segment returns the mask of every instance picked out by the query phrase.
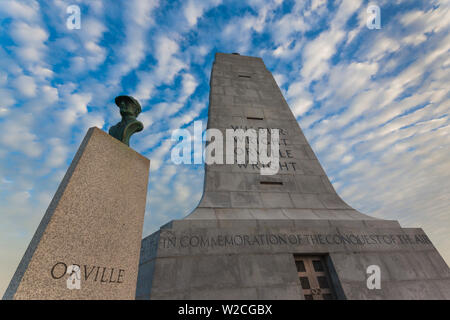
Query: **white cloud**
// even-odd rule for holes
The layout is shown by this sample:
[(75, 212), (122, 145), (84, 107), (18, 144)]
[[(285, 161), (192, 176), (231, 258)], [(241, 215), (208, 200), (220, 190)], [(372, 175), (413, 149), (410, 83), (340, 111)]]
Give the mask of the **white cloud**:
[(151, 165), (151, 171), (158, 171), (159, 169), (162, 165), (166, 157), (170, 154), (169, 151), (174, 143), (170, 138), (168, 139), (163, 140), (161, 146), (160, 146), (150, 153), (149, 157), (151, 161), (150, 167)]
[(321, 33), (316, 39), (312, 41), (305, 47), (303, 55), (304, 62), (301, 73), (304, 78), (310, 81), (318, 79), (328, 71), (328, 60), (332, 57), (335, 52), (336, 46), (345, 36), (345, 32), (339, 30)]
[(178, 116), (171, 119), (169, 123), (170, 128), (173, 129), (177, 129), (182, 127), (185, 125), (190, 123), (199, 116), (200, 112), (205, 108), (206, 108), (206, 103), (199, 102), (195, 102), (189, 111), (186, 112)]
[(308, 111), (313, 105), (313, 100), (312, 96), (307, 88), (307, 84), (303, 82), (292, 82), (287, 91), (287, 97), (288, 101), (293, 113), (296, 118), (302, 115)]
[(100, 113), (92, 112), (90, 112), (83, 115), (83, 128), (82, 132), (87, 132), (88, 129), (92, 127), (96, 127), (101, 129), (104, 127), (105, 123), (104, 115)]
[(30, 198), (31, 195), (30, 194), (28, 191), (21, 191), (23, 192), (18, 192), (12, 195), (11, 196), (10, 198), (11, 202), (15, 203), (19, 205), (23, 203), (25, 201)]
[(327, 73), (329, 67), (328, 64), (329, 59), (333, 56), (336, 51), (336, 47), (339, 42), (343, 40), (346, 35), (344, 28), (347, 21), (351, 16), (361, 5), (361, 1), (342, 1), (336, 14), (330, 24), (330, 29), (319, 34), (318, 37), (307, 44), (304, 49), (303, 56), (303, 65), (301, 73), (304, 78), (310, 81), (318, 79)]
[(179, 198), (179, 201), (182, 202), (187, 201), (189, 197), (191, 194), (191, 188), (183, 184), (178, 183), (176, 184), (175, 185), (175, 190), (174, 190)]
[(9, 134), (0, 135), (0, 143), (2, 143), (4, 147), (8, 147), (12, 150), (21, 152), (31, 158), (35, 158), (41, 155), (42, 151), (42, 147), (38, 141), (37, 136), (30, 130), (32, 126), (33, 122), (33, 118), (31, 114), (20, 114), (12, 118), (8, 118), (2, 125), (3, 130)]
[(419, 37), (420, 36), (427, 33), (434, 32), (439, 32), (448, 27), (450, 23), (447, 18), (450, 11), (450, 5), (447, 3), (442, 3), (438, 6), (432, 8), (425, 12), (420, 10), (411, 11), (401, 15), (399, 20), (402, 25), (418, 33)]
[(188, 73), (184, 73), (182, 77), (182, 88), (181, 90), (182, 94), (180, 100), (180, 101), (184, 101), (190, 96), (194, 93), (195, 90), (198, 85), (198, 83), (193, 75)]
[(48, 33), (41, 26), (37, 25), (29, 25), (28, 23), (21, 21), (15, 21), (11, 26), (10, 34), (15, 42), (20, 45), (40, 45), (48, 39)]
[(1, 98), (0, 103), (0, 107), (5, 108), (3, 109), (8, 109), (8, 108), (16, 103), (16, 101), (14, 97), (13, 92), (12, 90), (4, 89), (0, 88), (0, 94)]
[(273, 76), (278, 86), (281, 88), (286, 81), (287, 80), (285, 76), (282, 74), (274, 73)]
[(79, 117), (87, 112), (87, 105), (91, 100), (93, 96), (89, 93), (75, 93), (63, 98), (66, 102), (67, 107), (60, 113), (60, 119), (64, 126), (69, 126), (73, 124)]
[(134, 95), (141, 100), (149, 100), (155, 87), (164, 84), (170, 84), (178, 74), (182, 70), (187, 68), (187, 65), (175, 55), (179, 52), (179, 46), (176, 41), (165, 35), (157, 37), (155, 44), (155, 57), (157, 58), (158, 62), (154, 69), (149, 72), (143, 72), (139, 73), (139, 77), (140, 81)]
[(292, 40), (290, 40), (292, 33), (299, 32), (303, 32), (307, 31), (310, 27), (305, 21), (305, 17), (296, 12), (283, 15), (282, 18), (274, 23), (272, 31), (272, 35), (276, 43), (280, 44), (285, 43), (285, 45), (291, 43)]
[[(161, 140), (170, 136), (170, 132), (165, 131), (161, 131), (161, 132), (152, 133), (145, 135), (144, 134), (136, 136), (135, 147), (135, 149), (140, 151), (142, 152), (146, 152), (147, 150), (152, 148), (159, 144)], [(145, 124), (144, 122), (144, 126), (145, 128)]]
[(153, 111), (151, 110), (143, 112), (139, 115), (139, 120), (144, 124), (144, 128), (150, 127), (154, 122), (153, 117)]
[(28, 76), (23, 75), (18, 77), (12, 81), (12, 84), (18, 92), (19, 92), (24, 96), (27, 98), (35, 97), (36, 93), (36, 86), (35, 82), (33, 78)]
[(31, 0), (24, 3), (19, 1), (13, 0), (3, 0), (0, 9), (0, 13), (4, 14), (7, 16), (12, 17), (16, 19), (21, 19), (30, 21), (35, 20), (37, 16), (37, 12), (39, 9), (39, 5), (37, 1)]
[(58, 138), (51, 138), (49, 141), (49, 145), (51, 146), (51, 150), (48, 156), (47, 157), (46, 165), (52, 168), (59, 167), (65, 165), (66, 159), (68, 153), (68, 149), (65, 144), (65, 142)]
[(57, 88), (52, 87), (48, 85), (44, 85), (40, 87), (41, 95), (41, 99), (42, 99), (41, 103), (45, 106), (49, 106), (55, 103), (59, 99), (58, 90)]
[(26, 63), (35, 62), (40, 62), (44, 57), (45, 52), (47, 48), (45, 44), (48, 38), (48, 33), (40, 26), (36, 24), (31, 25), (25, 22), (21, 21), (16, 21), (12, 23), (10, 33), (13, 40), (18, 45), (15, 49), (16, 54), (20, 59)]
[(205, 7), (206, 1), (202, 2), (195, 1), (189, 0), (191, 1), (188, 1), (184, 9), (184, 15), (188, 22), (188, 23), (191, 27), (196, 25), (197, 23), (198, 18), (202, 16), (203, 13), (206, 8)]
[(291, 105), (292, 111), (293, 113), (296, 118), (302, 115), (306, 112), (312, 107), (313, 103), (312, 101), (306, 98), (302, 97), (297, 97), (294, 101), (293, 99)]
[(43, 80), (45, 80), (54, 76), (54, 72), (48, 68), (40, 65), (35, 65), (30, 67), (30, 73)]
[(119, 83), (121, 77), (127, 74), (138, 67), (145, 57), (148, 50), (147, 33), (154, 25), (153, 13), (159, 5), (159, 1), (151, 0), (152, 1), (131, 0), (126, 2), (124, 24), (125, 22), (125, 31), (126, 39), (119, 51), (120, 62), (114, 68), (111, 72), (111, 81), (115, 83)]
[(158, 64), (154, 74), (158, 80), (162, 83), (171, 83), (173, 80), (176, 74), (187, 66), (179, 59), (174, 55), (179, 51), (179, 47), (176, 41), (166, 36), (162, 36), (157, 39), (156, 44), (156, 56), (158, 59)]
[(93, 70), (95, 69), (104, 62), (106, 55), (106, 51), (103, 47), (99, 46), (96, 42), (92, 41), (89, 41), (84, 44), (84, 46), (88, 53), (88, 55), (84, 60), (89, 68), (89, 69)]
[(384, 57), (388, 54), (396, 51), (399, 50), (400, 46), (399, 42), (394, 39), (384, 36), (380, 37), (379, 37), (374, 41), (376, 45), (371, 46), (371, 50), (368, 52), (367, 59), (377, 61)]
[(251, 44), (253, 32), (262, 33), (267, 26), (266, 22), (271, 19), (273, 12), (281, 3), (280, 1), (251, 1), (250, 4), (257, 13), (257, 16), (249, 13), (242, 16), (231, 19), (227, 25), (223, 29), (220, 35), (221, 39), (225, 46), (228, 46), (232, 48), (233, 52), (238, 52), (242, 54), (247, 53)]

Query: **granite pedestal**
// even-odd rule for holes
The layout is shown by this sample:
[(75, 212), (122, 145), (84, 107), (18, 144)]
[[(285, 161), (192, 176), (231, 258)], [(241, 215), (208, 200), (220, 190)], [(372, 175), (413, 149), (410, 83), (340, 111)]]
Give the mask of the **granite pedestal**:
[(135, 295), (140, 245), (145, 210), (149, 168), (149, 160), (114, 138), (95, 127), (89, 129), (23, 257), (3, 298), (8, 299), (134, 299)]

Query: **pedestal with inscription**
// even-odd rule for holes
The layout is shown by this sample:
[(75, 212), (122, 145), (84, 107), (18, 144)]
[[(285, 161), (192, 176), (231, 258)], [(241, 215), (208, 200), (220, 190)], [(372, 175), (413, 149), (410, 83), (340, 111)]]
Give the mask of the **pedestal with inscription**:
[(279, 129), (279, 170), (276, 175), (266, 176), (260, 174), (262, 164), (206, 164), (204, 194), (197, 208), (186, 219), (172, 221), (142, 241), (141, 255), (136, 298), (141, 299), (389, 299), (450, 299), (450, 270), (421, 228), (402, 228), (397, 221), (379, 220), (361, 213), (349, 206), (338, 196), (296, 121), (274, 79), (260, 58), (218, 53), (212, 69), (208, 127), (221, 130), (258, 128)]
[(134, 299), (135, 295), (141, 237), (145, 210), (149, 168), (149, 160), (136, 152), (123, 143), (95, 127), (89, 129), (19, 265), (3, 298), (8, 299)]

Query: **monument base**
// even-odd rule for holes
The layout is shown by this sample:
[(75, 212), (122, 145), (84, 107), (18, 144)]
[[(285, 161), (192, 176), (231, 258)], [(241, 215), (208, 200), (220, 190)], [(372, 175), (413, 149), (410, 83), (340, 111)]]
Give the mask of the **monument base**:
[[(141, 299), (356, 299), (450, 299), (450, 270), (422, 229), (401, 228), (397, 221), (377, 220), (227, 220), (211, 219), (207, 220), (188, 219), (173, 221), (143, 240), (136, 298)], [(373, 287), (374, 281), (368, 280), (377, 266), (380, 279), (379, 288)]]
[(138, 267), (138, 261), (145, 210), (149, 168), (150, 161), (119, 141), (97, 128), (90, 128), (42, 220), (2, 299), (134, 299)]

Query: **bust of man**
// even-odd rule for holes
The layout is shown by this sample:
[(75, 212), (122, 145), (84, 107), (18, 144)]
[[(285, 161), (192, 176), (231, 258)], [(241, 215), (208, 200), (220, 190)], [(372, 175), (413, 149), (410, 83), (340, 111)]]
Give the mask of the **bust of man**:
[(141, 112), (141, 106), (137, 100), (130, 96), (119, 96), (114, 99), (116, 104), (120, 109), (120, 113), (122, 117), (121, 121), (109, 129), (109, 134), (129, 146), (129, 140), (132, 134), (143, 130), (144, 127), (142, 123), (136, 119)]

